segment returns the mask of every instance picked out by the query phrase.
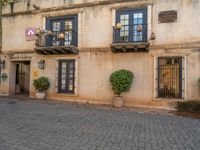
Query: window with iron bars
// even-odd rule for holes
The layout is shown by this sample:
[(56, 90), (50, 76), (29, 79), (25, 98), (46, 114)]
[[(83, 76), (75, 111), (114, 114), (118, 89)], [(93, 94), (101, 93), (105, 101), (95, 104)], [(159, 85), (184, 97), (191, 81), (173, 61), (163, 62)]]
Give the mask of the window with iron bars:
[(161, 57), (159, 58), (158, 59), (158, 97), (161, 98), (182, 98), (182, 76), (183, 78), (182, 71), (182, 57)]

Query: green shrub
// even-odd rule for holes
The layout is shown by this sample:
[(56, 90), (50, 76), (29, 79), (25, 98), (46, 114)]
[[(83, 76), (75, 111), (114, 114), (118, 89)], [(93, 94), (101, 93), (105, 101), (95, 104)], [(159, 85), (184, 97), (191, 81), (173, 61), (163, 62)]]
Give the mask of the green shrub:
[(40, 77), (40, 78), (33, 80), (33, 84), (36, 90), (40, 92), (44, 92), (44, 91), (48, 90), (48, 89), (50, 85), (48, 78), (44, 77)]
[(112, 83), (112, 88), (114, 92), (114, 94), (120, 96), (122, 92), (126, 92), (129, 91), (130, 88), (132, 84), (134, 77), (134, 75), (131, 71), (127, 70), (120, 70), (118, 71), (117, 71), (111, 74), (110, 79), (111, 85)]
[(188, 101), (186, 102), (178, 102), (176, 107), (178, 111), (191, 112), (200, 112), (200, 101)]

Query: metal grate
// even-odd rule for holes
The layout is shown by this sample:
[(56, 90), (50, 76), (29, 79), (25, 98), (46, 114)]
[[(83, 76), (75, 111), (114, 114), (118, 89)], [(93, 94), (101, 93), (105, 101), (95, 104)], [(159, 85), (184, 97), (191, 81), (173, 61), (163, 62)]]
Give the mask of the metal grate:
[(158, 59), (158, 96), (162, 98), (182, 98), (182, 58), (180, 57), (163, 57)]
[[(146, 42), (147, 40), (147, 24), (136, 24), (132, 25), (122, 25), (121, 29), (115, 29), (117, 28), (113, 27), (113, 43), (131, 43), (142, 42)], [(141, 27), (141, 31), (138, 31), (138, 25), (142, 26)]]

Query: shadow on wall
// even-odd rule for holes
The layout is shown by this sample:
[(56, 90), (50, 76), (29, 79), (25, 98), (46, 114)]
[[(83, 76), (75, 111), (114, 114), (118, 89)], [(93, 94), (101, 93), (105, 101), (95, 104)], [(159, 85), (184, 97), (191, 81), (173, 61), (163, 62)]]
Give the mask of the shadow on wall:
[(198, 90), (199, 96), (198, 100), (199, 99), (200, 101), (200, 76), (198, 81), (199, 83), (198, 82), (199, 85), (199, 89), (198, 87), (199, 92)]

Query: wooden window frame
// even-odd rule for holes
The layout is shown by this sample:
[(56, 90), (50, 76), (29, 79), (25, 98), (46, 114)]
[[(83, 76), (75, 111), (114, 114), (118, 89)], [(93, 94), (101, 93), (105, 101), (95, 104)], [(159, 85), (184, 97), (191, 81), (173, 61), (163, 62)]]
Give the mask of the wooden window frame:
[[(143, 8), (138, 8), (126, 9), (122, 9), (116, 10), (116, 24), (120, 22), (120, 15), (125, 14), (129, 14), (130, 18), (129, 19), (129, 25), (132, 26), (128, 28), (130, 28), (134, 25), (133, 22), (133, 15), (134, 13), (138, 13), (142, 12), (144, 16), (143, 17), (143, 24), (147, 26), (144, 26), (145, 29), (142, 32), (142, 37), (143, 37), (142, 41), (135, 41), (133, 40), (133, 36), (134, 34), (133, 29), (129, 29), (129, 31), (128, 42), (126, 43), (141, 42), (146, 42), (148, 41), (148, 37), (147, 33), (148, 29), (148, 16), (147, 7), (141, 7)], [(117, 38), (116, 36), (117, 41), (121, 41), (119, 40), (120, 38), (120, 32), (117, 32), (116, 34)]]
[[(58, 93), (65, 94), (75, 94), (75, 78), (76, 80), (75, 76), (76, 72), (75, 73), (76, 69), (76, 59), (61, 59), (63, 60), (58, 60)], [(64, 90), (61, 88), (62, 84), (61, 81), (62, 83), (62, 63), (65, 62), (66, 62), (66, 81), (65, 79), (66, 83), (66, 86)], [(73, 79), (70, 80), (73, 80), (73, 90), (69, 90), (69, 79), (70, 81), (69, 76), (69, 63), (73, 63)]]
[[(67, 20), (72, 20), (73, 24), (72, 30), (74, 31), (73, 34), (73, 40), (72, 38), (73, 45), (78, 47), (78, 14), (73, 14), (75, 15), (60, 16), (56, 17), (52, 17), (46, 18), (46, 28), (47, 30), (51, 30), (51, 32), (53, 28), (52, 26), (52, 22), (57, 21), (62, 21), (60, 22)], [(51, 45), (52, 43), (52, 41), (48, 38), (47, 37), (46, 44), (47, 45)], [(62, 26), (61, 29), (63, 28)]]

